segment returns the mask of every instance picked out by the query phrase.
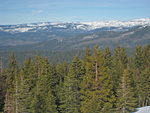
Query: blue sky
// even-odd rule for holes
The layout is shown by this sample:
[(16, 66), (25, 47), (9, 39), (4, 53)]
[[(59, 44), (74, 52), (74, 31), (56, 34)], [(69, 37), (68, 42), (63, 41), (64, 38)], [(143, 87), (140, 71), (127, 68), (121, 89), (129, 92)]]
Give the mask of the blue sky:
[(150, 18), (150, 0), (0, 0), (0, 23), (1, 25), (10, 24), (21, 24), (25, 23), (44, 22), (58, 22), (56, 21), (63, 22), (74, 22), (81, 21), (79, 22), (88, 21), (101, 21), (116, 20), (120, 20), (124, 21), (133, 19), (142, 18)]

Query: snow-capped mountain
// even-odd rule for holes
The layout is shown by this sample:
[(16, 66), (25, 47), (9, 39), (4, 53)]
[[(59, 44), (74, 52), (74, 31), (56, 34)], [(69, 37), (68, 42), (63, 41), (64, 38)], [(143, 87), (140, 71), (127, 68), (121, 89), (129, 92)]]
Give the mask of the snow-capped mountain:
[(137, 19), (130, 21), (115, 21), (115, 20), (104, 22), (103, 21), (99, 22), (85, 22), (81, 24), (85, 24), (89, 26), (90, 27), (89, 30), (98, 29), (96, 28), (110, 27), (116, 27), (117, 29), (117, 27), (121, 28), (125, 27), (125, 28), (129, 27), (142, 26), (147, 26), (148, 25), (149, 27), (150, 23), (150, 19), (146, 18), (147, 19)]
[(122, 45), (120, 46), (129, 47), (133, 47), (139, 45), (139, 44), (143, 46), (149, 43), (150, 43), (150, 19), (135, 19), (137, 20), (127, 21), (118, 21), (96, 22), (75, 22), (69, 23), (55, 22), (49, 22), (33, 23), (29, 24), (9, 25), (0, 25), (0, 50), (7, 50), (5, 49), (12, 50), (22, 50), (27, 49), (25, 50), (36, 49), (61, 50), (79, 48), (83, 48), (87, 46), (88, 45), (91, 47), (97, 43), (99, 44), (101, 48), (106, 47), (104, 46), (108, 45), (112, 48), (115, 48), (115, 46), (118, 42)]
[(44, 31), (49, 32), (82, 32), (87, 32), (96, 30), (101, 31), (126, 31), (134, 27), (139, 26), (150, 26), (150, 18), (145, 18), (141, 19), (137, 19), (129, 21), (115, 21), (115, 20), (104, 22), (105, 21), (91, 22), (72, 22), (68, 23), (58, 22), (48, 22), (34, 23), (28, 24), (10, 25), (0, 25), (0, 31), (12, 33), (16, 33), (33, 32), (40, 32)]

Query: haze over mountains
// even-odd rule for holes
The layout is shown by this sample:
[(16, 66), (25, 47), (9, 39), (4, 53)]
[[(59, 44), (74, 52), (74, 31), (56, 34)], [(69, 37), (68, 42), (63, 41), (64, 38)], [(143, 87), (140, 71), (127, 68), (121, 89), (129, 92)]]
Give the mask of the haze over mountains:
[(29, 24), (7, 25), (0, 25), (0, 50), (31, 50), (29, 49), (38, 50), (58, 50), (73, 49), (77, 49), (84, 48), (88, 45), (92, 47), (94, 44), (98, 43), (102, 49), (106, 46), (110, 46), (113, 49), (118, 42), (122, 45), (120, 46), (129, 47), (134, 47), (140, 44), (141, 45), (143, 46), (149, 43), (150, 43), (150, 21), (149, 17), (144, 19), (137, 19), (129, 21), (113, 21), (101, 22), (103, 21), (97, 22), (72, 22), (68, 23), (58, 22), (49, 22), (33, 23)]

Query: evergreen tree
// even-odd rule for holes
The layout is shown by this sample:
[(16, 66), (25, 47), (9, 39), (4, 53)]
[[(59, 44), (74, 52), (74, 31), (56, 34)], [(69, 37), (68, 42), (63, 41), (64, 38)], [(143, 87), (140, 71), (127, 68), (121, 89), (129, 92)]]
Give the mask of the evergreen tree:
[(13, 52), (12, 54), (11, 52), (10, 57), (7, 70), (6, 71), (6, 89), (7, 87), (5, 98), (5, 104), (4, 111), (8, 113), (12, 113), (16, 112), (17, 105), (15, 101), (16, 101), (15, 94), (15, 90), (16, 86), (15, 88), (16, 83), (15, 85), (17, 78), (16, 78), (18, 75), (18, 67), (16, 59)]
[(87, 46), (85, 50), (84, 57), (84, 59), (83, 59), (85, 63), (89, 61), (89, 57), (91, 56), (91, 51), (88, 46)]
[[(4, 105), (5, 103), (4, 104), (5, 98), (6, 88), (5, 84), (6, 74), (3, 68), (2, 69), (2, 65), (1, 64), (0, 71), (0, 112), (3, 112), (4, 110)], [(2, 62), (1, 61), (1, 63), (2, 63)]]
[[(13, 113), (75, 113), (113, 113), (129, 113), (134, 111), (138, 103), (138, 107), (150, 105), (150, 44), (143, 48), (140, 46), (137, 47), (135, 52), (134, 57), (128, 57), (124, 48), (121, 48), (119, 43), (111, 56), (111, 50), (107, 46), (103, 52), (96, 44), (92, 52), (87, 46), (83, 59), (84, 60), (79, 60), (78, 56), (75, 56), (68, 68), (68, 64), (65, 62), (58, 65), (50, 64), (47, 57), (41, 58), (39, 54), (36, 57), (34, 63), (29, 56), (24, 62), (23, 65), (18, 68), (17, 62), (13, 53), (11, 53), (9, 63), (5, 70), (1, 68), (1, 61), (0, 64), (0, 112)], [(55, 59), (59, 60), (59, 56)], [(72, 51), (70, 54), (72, 55)]]
[(150, 68), (150, 45), (149, 43), (146, 47), (145, 45), (143, 52), (144, 50), (144, 55), (146, 66), (149, 66)]
[(118, 89), (117, 94), (118, 98), (117, 99), (117, 112), (120, 113), (130, 113), (134, 111), (135, 111), (135, 109), (137, 106), (137, 101), (136, 101), (133, 88), (131, 86), (131, 78), (129, 73), (127, 69), (124, 69), (123, 76), (121, 78), (121, 82)]
[(107, 66), (110, 70), (112, 67), (112, 60), (111, 51), (109, 47), (107, 46), (104, 51), (104, 56), (106, 64), (104, 65)]
[(71, 65), (69, 69), (68, 75), (66, 76), (65, 77), (64, 81), (63, 90), (64, 96), (61, 102), (63, 104), (60, 107), (62, 113), (79, 113), (80, 111), (80, 86), (83, 74), (82, 62), (79, 59), (77, 55), (73, 60)]
[(148, 67), (146, 68), (145, 69), (140, 76), (140, 81), (139, 79), (140, 82), (139, 87), (140, 85), (139, 89), (140, 99), (139, 97), (141, 104), (140, 106), (144, 106), (142, 107), (150, 105), (150, 68)]
[(141, 46), (137, 46), (136, 49), (134, 56), (134, 63), (135, 69), (134, 67), (135, 74), (136, 84), (137, 94), (139, 95), (137, 95), (139, 106), (139, 107), (142, 106), (142, 100), (141, 102), (142, 98), (141, 100), (142, 97), (140, 92), (141, 88), (140, 89), (141, 85), (140, 87), (141, 82), (140, 84), (140, 78), (141, 74), (145, 67), (146, 61), (145, 63), (146, 58), (144, 58), (144, 52), (142, 47)]
[(41, 98), (39, 95), (39, 85), (40, 87), (39, 82), (41, 74), (41, 70), (42, 60), (41, 56), (38, 54), (40, 53), (38, 53), (35, 59), (35, 61), (33, 67), (34, 72), (33, 72), (35, 76), (35, 81), (34, 86), (33, 90), (34, 89), (33, 93), (32, 91), (33, 95), (32, 93), (33, 97), (31, 103), (31, 109), (30, 110), (35, 113), (38, 112), (42, 111), (40, 110), (41, 108), (40, 109), (41, 102), (40, 104)]
[(60, 109), (61, 103), (61, 102), (63, 99), (64, 95), (63, 91), (64, 77), (67, 76), (68, 72), (68, 66), (66, 61), (63, 62), (65, 63), (58, 64), (57, 67), (57, 74), (59, 78), (59, 84), (58, 84), (56, 89), (57, 89), (56, 95), (57, 99), (56, 101), (57, 101), (58, 108), (57, 108), (59, 111), (60, 113), (61, 107)]
[(36, 83), (36, 77), (37, 79), (34, 68), (33, 67), (33, 63), (30, 57), (26, 59), (23, 66), (23, 69), (21, 69), (20, 73), (21, 89), (20, 94), (21, 94), (19, 98), (20, 98), (20, 103), (19, 101), (20, 107), (20, 112), (24, 113), (28, 112), (32, 112), (32, 101), (34, 97), (34, 94), (36, 90), (35, 91)]
[[(144, 52), (142, 47), (141, 46), (137, 46), (136, 49), (134, 56), (135, 67), (138, 72), (139, 70), (139, 72), (143, 70), (145, 66), (143, 65), (145, 65)], [(137, 74), (137, 76), (138, 76), (138, 75)]]
[(81, 106), (81, 111), (84, 113), (95, 113), (106, 112), (111, 113), (113, 110), (113, 104), (115, 100), (115, 98), (113, 90), (113, 83), (110, 75), (109, 74), (109, 70), (105, 65), (105, 60), (104, 56), (102, 52), (98, 47), (98, 45), (97, 44), (94, 48), (94, 53), (90, 58), (89, 62), (86, 63), (86, 73), (83, 79), (81, 86)]
[(59, 83), (59, 77), (57, 73), (56, 66), (54, 63), (50, 65), (50, 71), (51, 81), (52, 79), (51, 84), (52, 92), (53, 92), (56, 97), (57, 90), (58, 89), (56, 89)]
[(120, 80), (121, 77), (124, 69), (127, 68), (128, 59), (127, 56), (126, 52), (124, 48), (121, 48), (119, 44), (117, 44), (116, 50), (115, 48), (112, 58), (113, 56), (112, 63), (112, 67), (111, 72), (114, 83), (114, 89), (116, 93), (116, 90), (119, 84)]
[(56, 106), (57, 108), (56, 104), (56, 100), (53, 93), (52, 94), (52, 90), (53, 90), (51, 86), (53, 84), (51, 84), (53, 80), (50, 72), (50, 67), (49, 62), (47, 57), (46, 56), (43, 60), (42, 64), (41, 62), (41, 67), (40, 76), (37, 83), (38, 83), (38, 87), (36, 95), (34, 101), (33, 101), (35, 106), (33, 107), (35, 107), (34, 110), (35, 113), (39, 112), (40, 113), (46, 113), (48, 112), (57, 113)]

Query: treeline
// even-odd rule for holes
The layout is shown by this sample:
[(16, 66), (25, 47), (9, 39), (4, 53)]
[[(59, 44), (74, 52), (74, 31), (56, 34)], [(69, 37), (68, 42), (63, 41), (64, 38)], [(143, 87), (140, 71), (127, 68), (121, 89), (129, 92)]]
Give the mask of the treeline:
[(18, 63), (13, 53), (11, 53), (8, 65), (6, 69), (1, 68), (0, 83), (0, 108), (2, 112), (7, 113), (130, 113), (136, 110), (135, 108), (150, 105), (150, 45), (148, 45), (143, 48), (140, 46), (137, 47), (133, 57), (128, 57), (125, 49), (119, 46), (119, 43), (113, 52), (107, 47), (103, 50), (100, 49), (97, 44), (91, 51), (87, 46), (83, 59), (79, 59), (78, 55), (75, 56), (70, 65), (65, 61), (59, 64), (50, 63), (47, 57), (42, 58), (38, 53), (34, 61), (29, 57), (25, 60), (22, 66), (18, 66)]
[[(34, 61), (37, 54), (41, 54), (40, 55), (42, 58), (46, 56), (47, 56), (47, 57), (51, 63), (59, 64), (60, 63), (64, 61), (68, 61), (66, 62), (70, 64), (72, 61), (72, 60), (76, 54), (78, 54), (80, 59), (81, 59), (84, 53), (84, 49), (76, 49), (74, 50), (66, 50), (60, 51), (44, 50), (38, 50), (38, 51), (36, 50), (24, 51), (25, 50), (19, 51), (16, 50), (12, 52), (15, 54), (15, 57), (18, 63), (18, 66), (21, 66), (23, 64), (24, 60), (30, 56), (33, 61)], [(6, 68), (8, 64), (10, 53), (13, 51), (0, 51), (0, 60), (2, 60), (3, 64), (3, 68)]]

